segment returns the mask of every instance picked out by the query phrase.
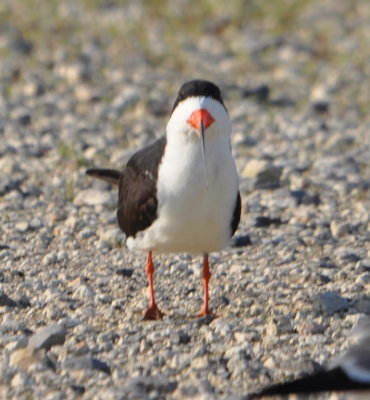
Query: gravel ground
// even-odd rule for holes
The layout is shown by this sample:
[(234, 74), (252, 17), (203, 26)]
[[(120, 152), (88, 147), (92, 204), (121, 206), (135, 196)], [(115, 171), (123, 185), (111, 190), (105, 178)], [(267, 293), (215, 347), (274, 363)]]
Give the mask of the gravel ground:
[[(366, 0), (319, 0), (248, 2), (231, 0), (228, 8), (202, 0), (196, 8), (184, 0), (168, 2), (111, 1), (45, 2), (18, 0), (0, 4), (0, 283), (0, 397), (19, 399), (237, 399), (272, 382), (284, 381), (321, 368), (351, 345), (347, 334), (362, 314), (370, 314), (370, 119), (369, 115), (370, 3)], [(183, 254), (156, 256), (156, 297), (166, 316), (161, 322), (141, 321), (147, 302), (145, 255), (127, 252), (115, 219), (116, 189), (84, 176), (89, 165), (121, 169), (133, 152), (162, 134), (178, 88), (186, 80), (204, 77), (221, 85), (233, 123), (232, 145), (240, 176), (243, 209), (242, 220), (232, 246), (212, 256), (211, 304), (218, 318), (193, 318), (202, 302), (201, 258)]]

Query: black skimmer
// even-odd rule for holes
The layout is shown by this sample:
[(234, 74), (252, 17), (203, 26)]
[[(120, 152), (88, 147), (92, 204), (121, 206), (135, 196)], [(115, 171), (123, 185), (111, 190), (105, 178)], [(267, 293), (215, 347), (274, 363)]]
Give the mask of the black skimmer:
[(348, 392), (348, 399), (353, 399), (357, 398), (356, 392), (362, 398), (366, 399), (370, 398), (370, 320), (366, 317), (359, 320), (358, 324), (353, 330), (352, 335), (358, 337), (359, 341), (353, 346), (342, 356), (333, 362), (327, 370), (320, 371), (304, 377), (288, 382), (273, 385), (263, 389), (259, 392), (246, 396), (248, 400), (288, 395), (293, 394), (306, 396), (323, 392)]
[(238, 176), (230, 145), (231, 123), (219, 89), (215, 84), (202, 80), (195, 80), (185, 83), (179, 90), (166, 130), (166, 135), (133, 155), (129, 160), (123, 172), (107, 169), (88, 169), (87, 174), (118, 185), (119, 191), (117, 216), (119, 226), (126, 235), (128, 248), (147, 252), (146, 270), (149, 286), (150, 304), (143, 319), (161, 319), (163, 314), (156, 305), (153, 282), (154, 266), (151, 252), (158, 253), (183, 252), (203, 255), (203, 275), (204, 301), (199, 316), (210, 315), (208, 288), (210, 277), (208, 254), (214, 251), (219, 251), (226, 247), (238, 226), (241, 212), (241, 201), (238, 186)]

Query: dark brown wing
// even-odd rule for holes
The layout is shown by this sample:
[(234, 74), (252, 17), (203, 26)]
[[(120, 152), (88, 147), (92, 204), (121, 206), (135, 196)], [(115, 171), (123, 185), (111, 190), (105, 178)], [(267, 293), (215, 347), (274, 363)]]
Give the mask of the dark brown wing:
[(232, 232), (231, 236), (233, 236), (239, 224), (241, 215), (241, 198), (239, 190), (238, 193), (235, 206), (232, 220), (231, 224), (231, 228)]
[(280, 396), (290, 394), (304, 394), (307, 396), (313, 393), (333, 391), (350, 391), (370, 389), (370, 386), (368, 382), (364, 383), (358, 382), (351, 380), (341, 368), (338, 367), (328, 371), (320, 371), (311, 375), (300, 378), (294, 381), (278, 384), (268, 387), (257, 393), (254, 393), (247, 396), (248, 399), (258, 399), (260, 398)]
[(120, 177), (119, 184), (119, 193), (117, 215), (119, 227), (123, 230), (127, 237), (131, 236), (135, 237), (138, 232), (143, 230), (150, 226), (157, 217), (157, 184), (158, 170), (164, 151), (166, 143), (166, 138), (164, 137), (134, 154), (128, 162), (125, 169)]

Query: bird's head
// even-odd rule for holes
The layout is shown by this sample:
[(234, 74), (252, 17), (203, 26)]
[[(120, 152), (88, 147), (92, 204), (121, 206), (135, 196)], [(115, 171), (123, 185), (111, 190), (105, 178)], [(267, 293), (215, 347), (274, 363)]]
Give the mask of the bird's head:
[(170, 119), (167, 125), (167, 140), (174, 140), (180, 143), (198, 142), (202, 149), (204, 160), (205, 172), (206, 174), (206, 152), (207, 144), (214, 139), (225, 137), (228, 141), (231, 133), (231, 122), (229, 118), (227, 110), (223, 102), (222, 96), (219, 88), (211, 82), (202, 80), (192, 80), (182, 85), (174, 104)]
[(171, 113), (171, 117), (167, 126), (167, 135), (185, 135), (191, 140), (203, 140), (207, 141), (212, 136), (229, 136), (231, 132), (231, 123), (219, 88), (211, 82), (202, 80), (192, 80), (182, 85), (179, 91)]

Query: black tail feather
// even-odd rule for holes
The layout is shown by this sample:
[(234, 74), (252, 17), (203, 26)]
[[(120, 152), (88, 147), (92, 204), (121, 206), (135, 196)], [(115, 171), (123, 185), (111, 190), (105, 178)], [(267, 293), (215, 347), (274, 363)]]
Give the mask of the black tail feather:
[(307, 395), (313, 393), (333, 391), (345, 391), (370, 390), (370, 384), (357, 382), (350, 379), (348, 377), (340, 367), (327, 371), (322, 371), (312, 375), (298, 379), (294, 381), (274, 385), (266, 388), (257, 393), (250, 394), (246, 397), (248, 400), (253, 399), (257, 399), (272, 396), (284, 395), (296, 393), (297, 394), (305, 394)]
[(118, 185), (120, 176), (121, 174), (120, 172), (116, 170), (109, 169), (91, 168), (93, 169), (88, 169), (86, 172), (87, 175), (103, 180), (114, 185)]

